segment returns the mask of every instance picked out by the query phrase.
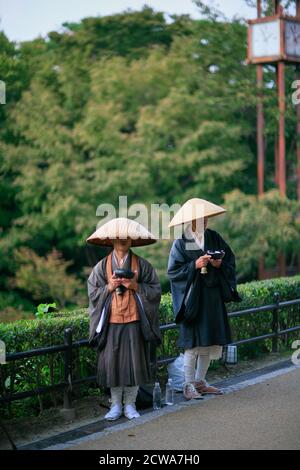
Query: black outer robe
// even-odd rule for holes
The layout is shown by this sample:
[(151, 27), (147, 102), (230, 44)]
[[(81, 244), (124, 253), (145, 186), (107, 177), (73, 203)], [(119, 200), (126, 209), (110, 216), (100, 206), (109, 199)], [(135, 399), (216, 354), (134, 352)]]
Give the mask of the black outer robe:
[[(192, 242), (183, 234), (182, 238), (174, 241), (169, 257), (168, 274), (170, 280), (174, 314), (176, 323), (180, 323), (179, 347), (190, 349), (201, 346), (224, 345), (232, 342), (226, 307), (223, 298), (220, 283), (226, 280), (232, 289), (234, 301), (241, 301), (236, 289), (235, 257), (229, 246), (217, 232), (207, 228), (204, 233), (204, 251), (200, 249), (190, 250), (185, 249), (186, 242)], [(208, 250), (224, 250), (225, 254), (220, 268), (214, 268), (211, 264), (207, 266), (208, 273), (204, 276), (196, 269), (195, 260), (204, 254)], [(194, 321), (188, 322), (185, 318), (185, 305), (184, 300), (193, 281), (198, 291), (198, 312)]]

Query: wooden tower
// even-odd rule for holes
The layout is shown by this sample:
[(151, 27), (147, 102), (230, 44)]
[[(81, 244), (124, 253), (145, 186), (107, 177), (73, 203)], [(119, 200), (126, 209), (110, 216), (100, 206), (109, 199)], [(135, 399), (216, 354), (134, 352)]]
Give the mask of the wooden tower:
[[(297, 79), (300, 79), (300, 0), (296, 0), (296, 16), (288, 16), (284, 14), (280, 0), (274, 0), (274, 11), (272, 16), (262, 16), (262, 0), (257, 0), (257, 19), (248, 21), (248, 52), (247, 63), (256, 65), (257, 73), (257, 84), (259, 97), (257, 107), (257, 159), (258, 197), (264, 193), (265, 166), (264, 113), (263, 102), (263, 65), (270, 64), (276, 66), (279, 116), (278, 134), (275, 140), (274, 156), (275, 160), (275, 182), (282, 196), (286, 196), (286, 153), (285, 130), (285, 66), (296, 66)], [(297, 194), (300, 201), (300, 146), (298, 140), (297, 147)], [(279, 253), (277, 275), (284, 276), (286, 272), (286, 264), (284, 255)], [(263, 258), (259, 262), (259, 279), (266, 277)], [(297, 105), (298, 122), (297, 127), (297, 135), (300, 136), (300, 105)]]

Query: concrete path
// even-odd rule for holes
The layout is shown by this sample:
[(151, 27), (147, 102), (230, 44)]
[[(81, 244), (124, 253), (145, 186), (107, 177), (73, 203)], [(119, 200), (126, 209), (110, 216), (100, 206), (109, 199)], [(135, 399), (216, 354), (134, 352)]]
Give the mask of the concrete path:
[(152, 412), (136, 420), (117, 425), (110, 429), (60, 446), (53, 446), (52, 448), (76, 449), (113, 450), (127, 449), (160, 450), (244, 449), (300, 449), (300, 367), (291, 366), (285, 370), (281, 370), (258, 377), (227, 388), (225, 395), (204, 400), (189, 402), (184, 402), (174, 407), (167, 407), (159, 412)]

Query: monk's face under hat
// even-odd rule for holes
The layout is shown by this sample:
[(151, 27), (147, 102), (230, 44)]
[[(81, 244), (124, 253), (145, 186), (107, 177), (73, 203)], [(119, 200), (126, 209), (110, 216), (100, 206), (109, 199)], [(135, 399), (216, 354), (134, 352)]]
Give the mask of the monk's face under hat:
[(113, 248), (117, 250), (128, 251), (132, 244), (132, 240), (129, 238), (123, 239), (117, 238), (111, 242), (113, 243)]
[(192, 231), (194, 232), (198, 229), (199, 231), (199, 227), (203, 228), (204, 232), (206, 230), (208, 223), (208, 217), (204, 217), (204, 219), (196, 219), (192, 220)]

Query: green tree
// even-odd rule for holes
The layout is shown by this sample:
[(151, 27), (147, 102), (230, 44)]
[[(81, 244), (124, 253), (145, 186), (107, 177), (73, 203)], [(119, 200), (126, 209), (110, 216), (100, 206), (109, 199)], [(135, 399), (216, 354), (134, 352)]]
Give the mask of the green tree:
[[(245, 220), (256, 203), (256, 113), (257, 95), (255, 67), (246, 66), (247, 30), (242, 18), (230, 22), (209, 7), (205, 19), (193, 20), (186, 16), (174, 17), (167, 23), (163, 14), (146, 7), (140, 12), (129, 11), (103, 18), (86, 18), (79, 23), (65, 24), (62, 31), (49, 33), (47, 38), (28, 41), (18, 46), (8, 41), (4, 34), (0, 34), (0, 78), (8, 82), (8, 104), (0, 109), (0, 197), (0, 277), (3, 293), (12, 289), (8, 280), (16, 277), (25, 261), (14, 256), (19, 249), (27, 249), (42, 259), (55, 246), (67, 262), (73, 261), (64, 274), (74, 276), (85, 286), (87, 264), (96, 263), (102, 253), (97, 249), (87, 249), (85, 241), (97, 224), (96, 208), (102, 203), (118, 204), (119, 195), (128, 195), (128, 203), (181, 203), (190, 197), (203, 197), (221, 204), (227, 204), (234, 214), (238, 214), (239, 200), (244, 202), (238, 219)], [(277, 96), (275, 86), (275, 70), (270, 66), (265, 69), (264, 99), (266, 116), (266, 189), (275, 202), (274, 161), (274, 142), (278, 126)], [(296, 200), (295, 178), (296, 114), (291, 100), (287, 99), (286, 139), (287, 143), (287, 184), (289, 200), (285, 201), (287, 208)], [(221, 228), (237, 250), (238, 261), (242, 253), (240, 275), (249, 278), (256, 276), (256, 265), (241, 248), (240, 241), (245, 230), (250, 241), (256, 239), (255, 226), (251, 224), (235, 229), (228, 218), (228, 224)], [(142, 250), (157, 267), (166, 285), (165, 268), (170, 243), (160, 243)], [(296, 251), (295, 237), (299, 226), (291, 221), (291, 234), (282, 238), (283, 248), (291, 257)], [(277, 204), (268, 205), (266, 220), (270, 220), (273, 211), (278, 230), (284, 232), (287, 221), (276, 214)], [(268, 253), (277, 251), (276, 237), (266, 232)], [(287, 72), (287, 97), (295, 74), (291, 67)], [(25, 293), (24, 286), (15, 284), (15, 295)], [(25, 291), (29, 301), (33, 301), (33, 293), (30, 289)], [(266, 208), (258, 205), (263, 215)]]
[(84, 301), (85, 297), (81, 284), (77, 278), (73, 275), (67, 274), (67, 270), (71, 263), (70, 261), (65, 261), (60, 252), (53, 248), (52, 252), (43, 257), (38, 256), (34, 251), (27, 248), (21, 248), (15, 252), (16, 262), (19, 264), (13, 284), (18, 288), (27, 293), (30, 293), (35, 301), (53, 301), (57, 302), (59, 307), (64, 307), (67, 305), (74, 305)]

